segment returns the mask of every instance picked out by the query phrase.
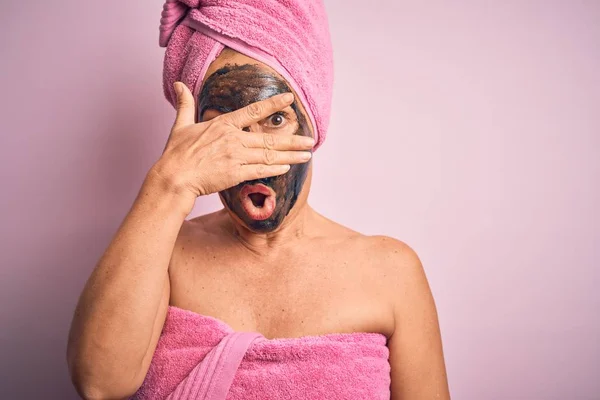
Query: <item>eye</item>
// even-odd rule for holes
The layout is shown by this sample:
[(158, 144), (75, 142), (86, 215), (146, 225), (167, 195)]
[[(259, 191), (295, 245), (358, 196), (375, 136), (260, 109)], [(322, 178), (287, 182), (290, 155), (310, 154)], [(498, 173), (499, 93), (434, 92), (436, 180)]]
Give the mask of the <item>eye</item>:
[(276, 114), (271, 117), (271, 121), (273, 124), (274, 125), (280, 125), (284, 122), (284, 118), (282, 115)]
[(287, 121), (286, 116), (284, 112), (280, 112), (273, 114), (267, 118), (267, 124), (271, 127), (280, 127), (286, 123)]

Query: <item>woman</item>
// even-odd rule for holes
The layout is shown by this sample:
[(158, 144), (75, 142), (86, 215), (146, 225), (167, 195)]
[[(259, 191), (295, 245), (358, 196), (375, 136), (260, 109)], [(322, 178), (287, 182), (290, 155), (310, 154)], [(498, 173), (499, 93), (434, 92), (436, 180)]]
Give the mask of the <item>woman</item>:
[[(86, 285), (74, 316), (69, 340), (68, 361), (74, 383), (83, 398), (154, 398), (267, 399), (449, 399), (435, 306), (419, 258), (406, 244), (388, 237), (363, 235), (321, 216), (307, 204), (312, 172), (311, 154), (324, 142), (329, 115), (333, 71), (331, 45), (322, 2), (168, 0), (162, 13), (160, 45), (166, 46), (164, 81), (166, 98), (177, 108), (177, 115), (163, 154), (149, 172), (132, 207)], [(197, 197), (218, 192), (225, 208), (217, 212), (186, 221)]]

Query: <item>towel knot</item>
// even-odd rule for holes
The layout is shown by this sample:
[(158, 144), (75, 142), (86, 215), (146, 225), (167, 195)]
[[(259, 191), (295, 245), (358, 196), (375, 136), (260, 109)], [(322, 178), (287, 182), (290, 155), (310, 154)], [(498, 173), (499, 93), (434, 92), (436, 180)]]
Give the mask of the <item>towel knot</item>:
[(161, 16), (159, 31), (159, 47), (167, 47), (170, 38), (178, 24), (187, 14), (192, 9), (202, 7), (202, 0), (166, 0), (163, 6), (163, 10)]

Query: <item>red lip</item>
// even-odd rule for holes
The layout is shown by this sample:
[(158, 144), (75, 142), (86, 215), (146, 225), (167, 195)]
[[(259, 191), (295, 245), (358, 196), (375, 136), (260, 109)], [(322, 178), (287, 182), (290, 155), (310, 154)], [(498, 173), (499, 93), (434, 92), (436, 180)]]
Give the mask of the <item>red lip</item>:
[[(270, 188), (262, 184), (251, 185), (247, 184), (242, 187), (239, 197), (244, 210), (248, 216), (255, 220), (264, 220), (270, 217), (274, 212), (276, 204), (276, 196), (274, 191)], [(253, 201), (251, 200), (250, 195), (255, 193), (259, 193), (265, 196), (263, 205), (261, 207), (254, 205)]]

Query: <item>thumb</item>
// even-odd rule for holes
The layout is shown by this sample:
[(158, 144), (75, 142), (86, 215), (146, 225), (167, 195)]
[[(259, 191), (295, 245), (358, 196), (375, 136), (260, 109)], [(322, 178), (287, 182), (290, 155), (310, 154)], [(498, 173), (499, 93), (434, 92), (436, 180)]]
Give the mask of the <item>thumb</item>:
[(184, 126), (195, 124), (195, 102), (192, 94), (188, 87), (183, 83), (178, 81), (174, 83), (174, 89), (177, 96), (177, 104), (176, 102), (177, 113), (173, 127), (175, 129)]

